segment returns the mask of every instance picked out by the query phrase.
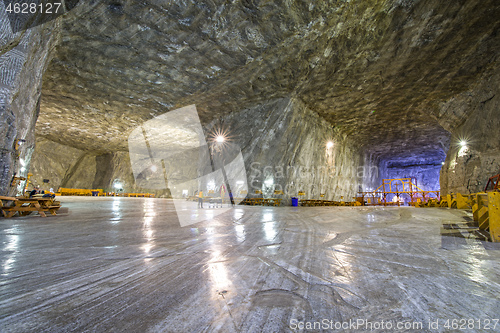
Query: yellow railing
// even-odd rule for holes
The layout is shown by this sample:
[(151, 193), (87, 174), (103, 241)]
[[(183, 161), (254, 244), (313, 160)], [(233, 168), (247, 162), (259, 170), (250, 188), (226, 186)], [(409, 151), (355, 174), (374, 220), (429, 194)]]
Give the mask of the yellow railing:
[(59, 188), (57, 192), (55, 193), (56, 195), (67, 196), (71, 195), (80, 196), (92, 196), (96, 191), (98, 195), (102, 195), (104, 193), (102, 189), (85, 189), (65, 188)]

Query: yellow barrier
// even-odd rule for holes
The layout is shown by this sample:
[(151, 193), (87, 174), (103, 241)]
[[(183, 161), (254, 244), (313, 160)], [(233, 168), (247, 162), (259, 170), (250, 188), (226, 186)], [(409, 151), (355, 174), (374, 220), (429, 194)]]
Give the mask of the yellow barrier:
[(427, 203), (427, 207), (437, 207), (439, 206), (439, 202), (437, 198), (435, 199), (429, 199)]
[(489, 226), (491, 238), (492, 242), (500, 242), (500, 192), (488, 192), (488, 199), (489, 221)]
[(440, 204), (440, 207), (444, 207), (448, 206), (449, 208), (466, 209), (471, 208), (472, 204), (471, 195), (463, 195), (459, 193), (455, 194), (452, 193), (447, 195), (445, 200), (443, 198), (442, 202), (445, 201), (446, 205), (442, 204)]
[(55, 194), (64, 196), (68, 195), (85, 196), (92, 196), (92, 192), (96, 192), (99, 194), (97, 195), (102, 195), (103, 191), (102, 189), (84, 189), (64, 188), (59, 188), (58, 192)]
[(127, 197), (155, 197), (155, 194), (147, 193), (123, 193), (122, 196)]
[(488, 199), (488, 195), (485, 193), (478, 193), (474, 195), (474, 203), (472, 207), (473, 217), (474, 221), (478, 222), (480, 230), (486, 230), (489, 225), (489, 218)]
[(459, 193), (457, 193), (456, 198), (457, 209), (466, 209), (471, 208), (472, 204), (471, 203), (470, 196), (468, 195), (464, 196)]
[(449, 194), (438, 202), (437, 199), (429, 199), (427, 203), (425, 203), (419, 199), (414, 203), (414, 207), (445, 207), (461, 209), (467, 209), (472, 208), (473, 220), (478, 223), (479, 230), (489, 231), (491, 241), (496, 242), (500, 242), (500, 192), (496, 191), (486, 193), (482, 192), (468, 195), (463, 195), (459, 193), (455, 194)]

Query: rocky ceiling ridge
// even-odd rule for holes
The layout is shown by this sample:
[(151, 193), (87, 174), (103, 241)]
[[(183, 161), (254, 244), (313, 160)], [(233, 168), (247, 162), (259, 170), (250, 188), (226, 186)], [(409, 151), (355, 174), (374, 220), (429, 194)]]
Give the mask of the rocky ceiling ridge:
[(36, 129), (38, 135), (90, 150), (124, 150), (128, 133), (140, 123), (164, 112), (190, 104), (196, 104), (205, 123), (216, 117), (277, 98), (292, 96), (301, 100), (312, 110), (341, 130), (380, 156), (397, 154), (402, 148), (406, 153), (418, 147), (442, 152), (447, 132), (438, 124), (436, 104), (464, 90), (490, 67), (497, 65), (491, 58), (498, 50), (499, 5), (492, 1), (357, 1), (235, 1), (230, 4), (226, 1), (170, 1), (165, 8), (156, 1), (101, 2), (77, 20), (67, 20), (62, 31), (62, 41), (56, 58), (45, 75), (40, 119)]

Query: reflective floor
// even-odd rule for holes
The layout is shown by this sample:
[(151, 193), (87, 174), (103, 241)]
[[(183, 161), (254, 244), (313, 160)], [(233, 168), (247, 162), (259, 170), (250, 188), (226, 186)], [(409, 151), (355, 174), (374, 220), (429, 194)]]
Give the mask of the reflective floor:
[[(230, 209), (206, 208), (190, 212), (211, 220), (181, 227), (172, 200), (143, 198), (120, 198), (62, 197), (63, 206), (70, 208), (67, 214), (44, 218), (33, 216), (0, 220), (0, 332), (263, 332), (304, 331), (385, 332), (389, 331), (424, 332), (460, 331), (459, 325), (465, 323), (467, 332), (500, 331), (500, 322), (493, 328), (500, 315), (500, 244), (487, 243), (473, 237), (465, 227), (471, 216), (464, 211), (434, 208), (320, 207), (259, 207), (239, 206)], [(456, 233), (447, 233), (443, 225), (464, 225)]]

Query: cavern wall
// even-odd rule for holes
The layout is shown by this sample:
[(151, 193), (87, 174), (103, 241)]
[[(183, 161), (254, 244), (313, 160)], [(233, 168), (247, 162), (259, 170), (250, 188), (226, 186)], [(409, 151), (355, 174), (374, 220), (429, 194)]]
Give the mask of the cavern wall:
[(166, 189), (143, 187), (136, 183), (132, 170), (129, 153), (121, 151), (106, 153), (100, 153), (89, 151), (85, 151), (72, 147), (60, 144), (42, 137), (36, 137), (36, 148), (32, 158), (29, 172), (32, 173), (29, 190), (38, 185), (43, 191), (51, 188), (56, 191), (59, 187), (85, 189), (101, 189), (106, 192), (127, 193), (152, 193), (159, 197), (170, 197), (170, 191)]
[[(102, 189), (107, 192), (145, 192), (154, 193), (158, 196), (169, 194), (164, 190), (158, 190), (146, 189), (136, 186), (130, 163), (129, 152), (99, 153), (81, 150), (76, 148), (60, 144), (42, 137), (36, 137), (36, 148), (33, 154), (29, 172), (33, 174), (30, 179), (31, 183), (29, 189), (37, 185), (43, 190), (53, 189), (57, 191), (58, 187), (88, 189)], [(119, 185), (118, 189), (115, 185)]]
[[(53, 49), (57, 42), (57, 35), (58, 23), (54, 21), (14, 34), (7, 19), (3, 1), (0, 5), (0, 119), (1, 126), (0, 131), (0, 195), (13, 195), (21, 189), (11, 185), (11, 181), (14, 175), (26, 178), (35, 143), (34, 130), (40, 107), (42, 76), (51, 58)], [(16, 141), (22, 144), (16, 146)]]
[[(349, 139), (340, 134), (330, 125), (296, 99), (282, 98), (229, 115), (209, 124), (206, 129), (207, 139), (212, 131), (221, 127), (227, 131), (228, 138), (240, 147), (244, 158), (250, 197), (255, 195), (255, 190), (262, 190), (264, 197), (274, 196), (274, 190), (282, 190), (286, 199), (297, 195), (300, 190), (305, 192), (304, 198), (320, 198), (321, 193), (325, 194), (325, 199), (339, 200), (341, 196), (350, 201), (356, 194), (365, 180), (377, 177), (375, 168), (364, 167), (364, 161), (358, 149), (350, 143)], [(41, 138), (38, 141), (32, 168), (35, 182), (40, 183), (43, 178), (50, 179), (50, 183), (55, 189), (58, 181), (63, 187), (92, 188), (102, 188), (107, 191), (111, 191), (115, 182), (122, 183), (125, 192), (157, 192), (136, 186), (131, 169), (128, 152), (117, 152), (100, 155), (93, 155), (74, 148), (66, 147)], [(329, 141), (333, 142), (333, 147), (326, 147)], [(189, 189), (190, 195), (197, 189)]]
[(442, 193), (472, 193), (484, 190), (488, 178), (500, 172), (500, 69), (497, 69), (481, 81), (472, 89), (449, 100), (441, 106), (439, 115), (442, 126), (452, 133), (452, 137), (445, 163), (441, 171), (440, 180)]
[[(60, 144), (44, 138), (37, 137), (36, 142), (36, 147), (31, 160), (31, 164), (29, 172), (34, 175), (30, 178), (32, 186), (39, 186), (43, 190), (48, 190), (52, 187), (55, 191), (60, 187), (83, 188), (89, 188), (95, 176), (96, 165), (95, 164), (95, 156), (87, 152), (75, 148)], [(33, 188), (30, 185), (29, 189)]]
[(429, 191), (435, 191), (440, 190), (440, 184), (439, 180), (440, 170), (442, 165), (439, 161), (415, 164), (407, 163), (403, 164), (391, 161), (386, 161), (380, 164), (380, 172), (382, 176), (382, 179), (412, 178), (412, 183), (422, 190)]
[[(274, 190), (283, 190), (285, 199), (297, 195), (300, 190), (306, 194), (302, 197), (320, 199), (320, 194), (325, 193), (324, 199), (339, 200), (341, 196), (350, 201), (356, 194), (370, 170), (364, 168), (362, 156), (357, 148), (350, 141), (335, 130), (333, 126), (322, 119), (294, 97), (274, 100), (230, 115), (211, 123), (207, 129), (207, 133), (219, 127), (227, 131), (231, 140), (240, 146), (244, 157), (250, 196), (255, 196), (255, 191), (261, 190), (265, 198), (274, 196)], [(333, 147), (326, 147), (329, 141), (333, 142)]]

